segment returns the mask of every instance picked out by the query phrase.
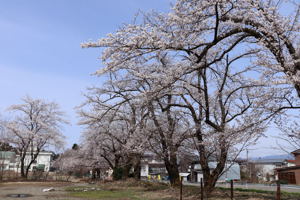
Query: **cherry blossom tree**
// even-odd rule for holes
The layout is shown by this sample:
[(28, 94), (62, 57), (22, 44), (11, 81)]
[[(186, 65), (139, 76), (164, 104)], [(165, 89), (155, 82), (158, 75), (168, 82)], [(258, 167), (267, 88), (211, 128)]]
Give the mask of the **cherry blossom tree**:
[(64, 143), (64, 137), (61, 131), (62, 128), (61, 125), (68, 122), (63, 118), (64, 114), (60, 110), (58, 104), (51, 102), (47, 102), (43, 100), (39, 99), (34, 99), (28, 96), (22, 99), (24, 104), (17, 104), (11, 106), (7, 109), (15, 114), (13, 119), (8, 121), (5, 125), (6, 130), (4, 136), (2, 140), (14, 146), (20, 156), (20, 162), (21, 176), (26, 179), (31, 166), (37, 158), (40, 152), (45, 149), (50, 147), (54, 147), (61, 148)]
[(92, 179), (99, 179), (101, 178), (100, 173), (101, 175), (101, 171), (105, 171), (109, 168), (104, 164), (103, 160), (99, 159), (100, 156), (99, 156), (94, 148), (94, 146), (90, 146), (88, 150), (84, 148), (86, 146), (74, 144), (72, 148), (73, 149), (68, 149), (66, 150), (54, 161), (53, 166), (59, 174), (67, 176), (67, 181), (71, 175), (80, 176), (92, 172)]
[(179, 179), (179, 162), (178, 158), (180, 153), (180, 149), (185, 148), (184, 145), (187, 140), (193, 138), (192, 128), (190, 124), (189, 119), (182, 110), (173, 108), (169, 106), (175, 102), (174, 99), (175, 97), (170, 93), (164, 97), (155, 99), (147, 103), (148, 110), (149, 114), (149, 119), (146, 124), (144, 133), (146, 134), (145, 137), (148, 141), (149, 151), (154, 152), (157, 156), (159, 158), (163, 160), (169, 176), (171, 185), (178, 185), (180, 180)]
[(84, 167), (82, 166), (83, 164), (84, 163), (82, 158), (80, 157), (79, 150), (71, 149), (67, 149), (53, 162), (53, 166), (58, 174), (60, 174), (66, 176), (66, 180), (68, 181), (71, 175), (74, 175), (74, 173), (82, 171)]
[(87, 146), (94, 146), (98, 153), (114, 171), (115, 175), (117, 170), (122, 170), (125, 177), (129, 174), (131, 167), (133, 167), (135, 176), (139, 177), (140, 163), (141, 154), (143, 153), (145, 141), (141, 137), (140, 131), (142, 124), (141, 122), (144, 114), (143, 109), (138, 108), (139, 105), (129, 92), (120, 85), (111, 85), (109, 81), (104, 88), (90, 88), (88, 94), (86, 94), (87, 101), (81, 106), (81, 110), (79, 112), (81, 119), (80, 124), (85, 125), (86, 129), (83, 134), (83, 137)]
[[(213, 1), (205, 0), (178, 0), (171, 12), (166, 14), (156, 13), (144, 14), (142, 24), (131, 24), (123, 26), (117, 32), (95, 42), (85, 42), (81, 47), (105, 47), (101, 57), (105, 67), (97, 71), (97, 75), (108, 73), (117, 73), (123, 77), (134, 77), (134, 79), (125, 79), (129, 82), (135, 79), (154, 83), (147, 86), (145, 90), (135, 97), (146, 104), (157, 99), (161, 100), (170, 95), (176, 101), (160, 107), (167, 113), (169, 108), (180, 108), (189, 115), (188, 119), (193, 123), (192, 129), (195, 134), (196, 146), (200, 156), (200, 162), (204, 175), (205, 189), (207, 196), (212, 190), (217, 180), (224, 170), (225, 164), (229, 157), (234, 158), (241, 149), (257, 139), (265, 129), (266, 123), (287, 109), (298, 109), (300, 93), (299, 42), (299, 4), (293, 4), (296, 9), (287, 16), (280, 14), (280, 4), (274, 1), (248, 0), (237, 1), (233, 0), (226, 1), (222, 0)], [(208, 163), (210, 157), (217, 159), (217, 166), (214, 170), (210, 171)], [(297, 104), (290, 103), (298, 96)], [(168, 91), (171, 86), (172, 90)]]
[[(129, 74), (123, 78), (121, 74), (114, 74), (120, 78), (111, 79), (106, 82), (106, 87), (92, 89), (93, 93), (88, 96), (88, 105), (92, 104), (93, 109), (91, 113), (81, 111), (81, 114), (84, 118), (90, 125), (97, 126), (89, 129), (88, 133), (94, 132), (91, 142), (95, 141), (95, 138), (101, 137), (98, 141), (103, 141), (110, 139), (110, 144), (97, 144), (99, 146), (108, 148), (103, 156), (111, 154), (115, 155), (116, 142), (120, 143), (123, 151), (128, 151), (130, 161), (134, 160), (134, 163), (138, 163), (145, 149), (154, 153), (165, 162), (165, 165), (169, 175), (171, 184), (179, 184), (179, 179), (178, 162), (177, 158), (179, 149), (183, 144), (185, 140), (192, 137), (189, 130), (188, 123), (183, 116), (184, 114), (172, 108), (167, 108), (167, 111), (163, 110), (163, 106), (173, 101), (171, 95), (165, 98), (150, 100), (142, 97), (147, 88), (154, 86), (155, 82), (151, 83), (151, 80), (143, 80)], [(116, 121), (117, 119), (119, 124), (125, 123), (127, 127), (132, 127), (125, 133), (120, 134), (114, 133), (112, 125), (117, 126)], [(108, 128), (103, 128), (103, 122), (110, 119)], [(128, 145), (130, 143), (135, 144), (140, 144), (138, 152), (136, 146)], [(134, 172), (140, 173), (136, 165)], [(107, 130), (105, 134), (100, 132), (100, 130)], [(126, 139), (120, 141), (123, 134)], [(126, 129), (118, 128), (119, 132)], [(110, 164), (112, 168), (117, 168), (112, 164)], [(83, 138), (90, 138), (87, 135)], [(132, 159), (138, 157), (139, 159)], [(113, 111), (113, 117), (111, 114)], [(134, 157), (131, 156), (133, 153)], [(131, 167), (130, 163), (128, 166)]]
[(190, 63), (189, 70), (184, 69), (179, 65), (176, 73), (185, 73), (191, 70), (201, 67), (205, 67), (205, 59), (207, 53), (223, 56), (238, 46), (240, 51), (246, 51), (258, 49), (257, 58), (254, 62), (268, 69), (268, 74), (284, 74), (281, 80), (293, 85), (300, 98), (299, 77), (299, 26), (299, 4), (290, 3), (296, 9), (287, 16), (280, 14), (280, 3), (277, 1), (248, 0), (238, 1), (234, 0), (226, 1), (221, 0), (213, 1), (206, 0), (202, 1), (194, 0), (178, 0), (171, 12), (167, 14), (153, 13), (143, 16), (144, 24), (129, 24), (120, 29), (114, 34), (108, 34), (106, 38), (102, 38), (96, 42), (89, 42), (82, 44), (82, 47), (106, 47), (103, 53), (102, 58), (106, 67), (96, 72), (101, 74), (107, 71), (115, 71), (131, 64), (133, 70), (138, 66), (148, 62), (153, 59), (153, 52), (168, 52), (173, 54), (175, 59), (187, 59)]
[[(296, 116), (290, 113), (286, 115), (280, 116), (279, 119), (276, 119), (276, 124), (278, 129), (280, 130), (281, 134), (277, 137), (278, 139), (277, 143), (276, 148), (277, 149), (281, 150), (286, 153), (289, 153), (298, 149), (300, 149), (300, 135), (299, 120), (297, 120), (297, 114)], [(284, 142), (284, 144), (281, 143)]]

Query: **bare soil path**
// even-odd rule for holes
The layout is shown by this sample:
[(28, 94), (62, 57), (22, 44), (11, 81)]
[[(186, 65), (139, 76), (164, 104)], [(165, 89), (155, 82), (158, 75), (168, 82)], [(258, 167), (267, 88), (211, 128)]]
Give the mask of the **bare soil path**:
[[(68, 183), (46, 182), (10, 182), (6, 183), (0, 183), (0, 199), (3, 200), (17, 200), (15, 199), (33, 200), (79, 200), (79, 198), (72, 198), (68, 197), (68, 193), (65, 191), (65, 187), (74, 186), (74, 185), (78, 185), (80, 184)], [(30, 197), (24, 198), (17, 198), (9, 197), (7, 196), (12, 194), (26, 194), (30, 195)], [(43, 189), (48, 188), (50, 188), (53, 187), (55, 191), (47, 192), (43, 192)]]

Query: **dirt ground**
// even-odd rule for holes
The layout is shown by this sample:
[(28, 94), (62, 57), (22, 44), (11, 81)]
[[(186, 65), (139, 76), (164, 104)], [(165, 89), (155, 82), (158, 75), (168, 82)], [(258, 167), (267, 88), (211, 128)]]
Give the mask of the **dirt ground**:
[[(65, 187), (72, 186), (75, 184), (71, 183), (60, 183), (54, 182), (56, 183), (42, 182), (11, 182), (7, 183), (1, 183), (0, 186), (0, 199), (3, 200), (23, 199), (38, 200), (50, 200), (48, 199), (55, 200), (79, 200), (79, 198), (71, 198), (67, 196), (69, 194), (65, 191)], [(6, 196), (12, 194), (30, 194), (31, 196), (27, 198), (15, 198)], [(48, 188), (52, 187), (56, 190), (55, 191), (47, 192), (43, 192), (42, 190), (46, 188)]]
[[(0, 200), (26, 199), (29, 200), (85, 200), (89, 199), (118, 200), (175, 200), (179, 199), (179, 188), (170, 188), (167, 184), (144, 182), (133, 180), (129, 181), (109, 182), (104, 183), (92, 184), (84, 182), (79, 183), (61, 182), (16, 182), (0, 183)], [(275, 195), (269, 192), (264, 193), (252, 191), (235, 191), (235, 200), (275, 200)], [(190, 186), (184, 186), (183, 191), (183, 200), (199, 200), (200, 191), (198, 187)], [(225, 200), (230, 199), (229, 191), (224, 189), (216, 189), (213, 196), (210, 200)], [(300, 200), (300, 194), (293, 194), (289, 195), (285, 194), (282, 198), (282, 200)], [(7, 197), (12, 194), (28, 194), (32, 196), (26, 198), (17, 198)], [(43, 189), (50, 188), (53, 187), (55, 191), (47, 192), (43, 192)]]

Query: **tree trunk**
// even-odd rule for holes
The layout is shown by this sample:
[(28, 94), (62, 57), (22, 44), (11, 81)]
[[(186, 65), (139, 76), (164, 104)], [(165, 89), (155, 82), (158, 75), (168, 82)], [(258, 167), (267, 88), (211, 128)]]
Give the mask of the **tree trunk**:
[(124, 171), (125, 171), (123, 167), (114, 167), (113, 170), (113, 175), (112, 173), (113, 179), (114, 180), (119, 180), (123, 179), (124, 175)]
[(140, 179), (141, 167), (141, 161), (142, 155), (137, 153), (136, 153), (132, 155), (131, 164), (132, 164), (133, 172), (132, 176), (136, 179), (138, 180)]
[(96, 171), (93, 167), (92, 172), (92, 180), (95, 180), (96, 178)]
[(135, 179), (140, 180), (141, 176), (141, 162), (139, 158), (139, 160), (136, 164), (135, 162), (134, 169), (134, 174), (133, 175)]
[(132, 169), (132, 165), (133, 164), (129, 163), (127, 165), (123, 167), (123, 174), (122, 179), (127, 179), (130, 175), (130, 170)]
[(25, 172), (27, 178), (28, 176), (28, 175), (30, 168), (31, 164), (26, 167), (26, 171)]
[(215, 189), (215, 185), (218, 179), (213, 178), (215, 177), (209, 176), (210, 177), (203, 182), (205, 182), (204, 186), (203, 190), (204, 188), (204, 194), (206, 198), (209, 198), (211, 194), (214, 190)]
[(92, 180), (100, 179), (100, 168), (93, 168), (92, 171)]
[(25, 166), (24, 161), (25, 163), (25, 158), (22, 157), (20, 160), (21, 167), (20, 165), (21, 173), (21, 177), (27, 179), (27, 176), (25, 172)]
[(299, 84), (295, 84), (295, 87), (298, 94), (299, 99), (300, 97), (300, 82)]
[[(209, 197), (215, 188), (216, 183), (218, 179), (223, 172), (226, 164), (227, 158), (228, 149), (226, 148), (221, 148), (221, 153), (219, 158), (217, 161), (217, 166), (211, 171), (209, 168), (209, 161), (207, 158), (203, 160), (200, 159), (200, 162), (203, 173), (204, 183), (204, 191), (205, 197)], [(204, 160), (204, 164), (203, 162)]]
[(173, 186), (178, 186), (180, 183), (179, 173), (177, 161), (177, 157), (176, 153), (171, 153), (170, 156), (170, 158), (165, 158), (164, 160), (166, 168), (167, 169), (170, 181), (170, 184)]
[(166, 169), (167, 169), (170, 180), (170, 184), (173, 186), (178, 186), (180, 184), (179, 173), (177, 165), (173, 166), (175, 165), (170, 164), (166, 164)]
[(99, 179), (101, 178), (101, 172), (100, 168), (96, 168), (96, 178)]

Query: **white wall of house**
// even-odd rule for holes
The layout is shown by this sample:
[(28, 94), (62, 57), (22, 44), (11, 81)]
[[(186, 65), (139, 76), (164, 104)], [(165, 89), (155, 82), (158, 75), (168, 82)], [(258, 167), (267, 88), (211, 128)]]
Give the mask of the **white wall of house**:
[(149, 176), (150, 174), (149, 175), (150, 171), (149, 173), (150, 168), (149, 170), (150, 167), (148, 167), (152, 165), (150, 164), (159, 164), (164, 165), (164, 162), (160, 160), (158, 160), (151, 158), (146, 158), (142, 160), (141, 167), (141, 171), (140, 173), (141, 177), (145, 177), (144, 178)]
[(271, 175), (272, 174), (274, 174), (274, 169), (278, 167), (274, 164), (265, 164), (263, 165), (257, 165), (261, 167), (263, 173), (266, 174), (267, 174), (267, 173)]
[(260, 179), (264, 181), (272, 181), (276, 180), (275, 171), (276, 168), (285, 167), (287, 166), (287, 163), (281, 162), (267, 162), (267, 159), (266, 162), (254, 162), (256, 170), (257, 170), (257, 174), (259, 178)]
[(147, 177), (149, 174), (149, 165), (146, 163), (142, 164), (141, 165), (141, 174), (140, 172), (141, 176), (142, 177)]
[(5, 151), (0, 151), (0, 170), (14, 170), (16, 160), (16, 156), (15, 152)]
[[(47, 172), (50, 170), (51, 158), (53, 153), (51, 152), (40, 152), (36, 159), (36, 161), (31, 165), (30, 170), (31, 172), (35, 166), (36, 167), (40, 165), (44, 165), (45, 166), (44, 171)], [(25, 158), (25, 165), (28, 165), (30, 163), (31, 159), (31, 157), (29, 153), (28, 152)]]
[(297, 166), (296, 165), (295, 163), (287, 162), (287, 167)]
[(9, 170), (10, 165), (10, 161), (8, 160), (1, 160), (0, 163), (0, 170)]
[(201, 182), (201, 177), (203, 180), (203, 173), (197, 173), (197, 182)]
[[(36, 167), (40, 165), (44, 165), (45, 166), (44, 171), (48, 172), (50, 169), (51, 164), (51, 160), (53, 153), (51, 152), (40, 152), (36, 160), (31, 166), (30, 171), (32, 171), (34, 167)], [(15, 159), (8, 159), (2, 160), (1, 159), (0, 164), (3, 165), (4, 170), (10, 170), (14, 171), (19, 172), (21, 171), (20, 166), (20, 156), (16, 154)], [(31, 157), (29, 153), (28, 152), (25, 158), (25, 166), (29, 164), (31, 159)]]

